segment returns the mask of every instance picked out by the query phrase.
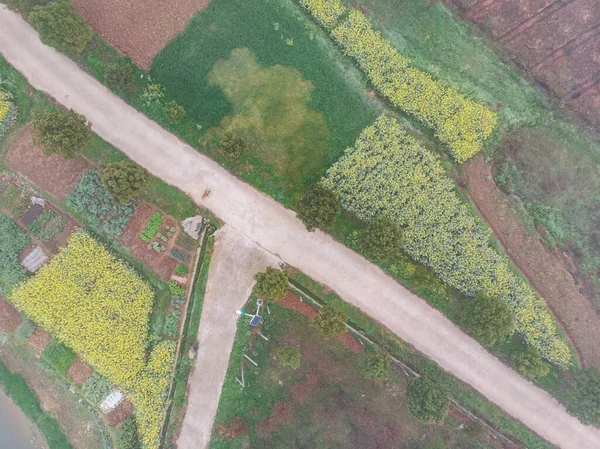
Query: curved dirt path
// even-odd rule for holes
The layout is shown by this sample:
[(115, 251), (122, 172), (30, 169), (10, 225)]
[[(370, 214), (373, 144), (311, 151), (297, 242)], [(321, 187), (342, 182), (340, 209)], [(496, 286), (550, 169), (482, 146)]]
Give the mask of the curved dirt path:
[(550, 395), (518, 375), (486, 351), (439, 312), (395, 282), (381, 270), (322, 232), (308, 233), (292, 211), (286, 209), (271, 198), (239, 180), (213, 161), (199, 153), (122, 101), (68, 58), (41, 44), (37, 34), (21, 17), (2, 6), (0, 10), (0, 51), (10, 63), (23, 73), (34, 87), (46, 92), (62, 104), (83, 114), (92, 122), (94, 131), (158, 177), (184, 191), (201, 206), (209, 209), (228, 224), (265, 249), (320, 282), (329, 286), (348, 302), (358, 307), (460, 379), (469, 384), (503, 409), (553, 444), (566, 449), (600, 449), (600, 430), (580, 424)]

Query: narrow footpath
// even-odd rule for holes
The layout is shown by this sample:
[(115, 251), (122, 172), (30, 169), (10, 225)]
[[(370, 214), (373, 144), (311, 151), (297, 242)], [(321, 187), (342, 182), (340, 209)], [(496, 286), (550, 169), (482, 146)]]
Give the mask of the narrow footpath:
[(556, 446), (566, 449), (600, 449), (600, 430), (583, 425), (569, 415), (561, 404), (547, 393), (517, 374), (494, 357), (439, 312), (397, 283), (377, 267), (320, 231), (309, 233), (295, 215), (271, 198), (238, 179), (218, 164), (198, 152), (128, 105), (76, 65), (69, 58), (42, 44), (36, 32), (18, 15), (0, 5), (0, 53), (27, 78), (34, 87), (47, 93), (65, 106), (84, 114), (92, 124), (95, 132), (158, 177), (184, 191), (201, 206), (210, 210), (230, 226), (264, 249), (334, 290), (347, 302), (358, 307), (448, 371), (477, 390), (508, 413)]

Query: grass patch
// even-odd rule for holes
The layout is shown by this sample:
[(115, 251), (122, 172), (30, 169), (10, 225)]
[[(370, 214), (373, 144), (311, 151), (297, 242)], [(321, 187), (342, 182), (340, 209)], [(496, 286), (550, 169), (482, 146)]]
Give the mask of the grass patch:
[(4, 364), (0, 361), (0, 384), (5, 392), (21, 409), (30, 421), (36, 425), (38, 429), (44, 437), (50, 449), (72, 449), (72, 447), (56, 420), (42, 410), (38, 398), (29, 388), (23, 377), (17, 374), (11, 373)]
[(55, 339), (54, 338), (42, 354), (43, 359), (55, 370), (62, 376), (66, 376), (68, 370), (74, 361), (76, 356), (72, 349)]

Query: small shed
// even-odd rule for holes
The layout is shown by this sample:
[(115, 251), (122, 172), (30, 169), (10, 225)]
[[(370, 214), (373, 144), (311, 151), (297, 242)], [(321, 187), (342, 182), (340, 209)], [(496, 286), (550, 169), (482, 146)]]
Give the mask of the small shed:
[(48, 259), (47, 255), (44, 252), (40, 247), (36, 247), (26, 256), (22, 262), (22, 264), (29, 272), (33, 273), (37, 271)]
[(124, 394), (120, 391), (115, 389), (109, 394), (101, 404), (100, 407), (103, 413), (107, 413), (116, 408), (119, 404), (124, 398)]

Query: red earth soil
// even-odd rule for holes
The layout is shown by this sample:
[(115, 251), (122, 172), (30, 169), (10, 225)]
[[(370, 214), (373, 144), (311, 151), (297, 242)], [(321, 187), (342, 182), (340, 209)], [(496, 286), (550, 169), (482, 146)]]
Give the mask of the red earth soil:
[(278, 426), (284, 426), (290, 424), (292, 420), (292, 404), (288, 402), (278, 402), (274, 407), (272, 416), (263, 419), (259, 425), (257, 430), (257, 434), (262, 437), (268, 437), (276, 430)]
[(339, 335), (335, 337), (340, 341), (354, 353), (360, 353), (363, 349), (363, 345), (353, 335), (348, 332)]
[(16, 330), (21, 324), (22, 320), (17, 310), (12, 307), (7, 301), (0, 297), (0, 331), (4, 333), (10, 333)]
[(590, 301), (577, 290), (574, 278), (561, 262), (561, 258), (543, 245), (538, 236), (529, 232), (516, 213), (512, 211), (508, 198), (496, 187), (491, 174), (491, 166), (486, 163), (481, 155), (477, 155), (468, 163), (464, 165), (464, 175), (467, 181), (469, 196), (502, 245), (513, 262), (533, 286), (540, 296), (544, 298), (572, 341), (584, 363), (600, 368), (600, 319)]
[(303, 301), (296, 295), (290, 291), (288, 291), (285, 297), (277, 302), (278, 304), (288, 308), (296, 311), (312, 319), (316, 316), (317, 312), (312, 306)]
[(594, 126), (600, 127), (600, 53), (600, 6), (597, 0), (530, 0), (526, 1), (504, 0), (446, 0), (446, 2), (457, 7), (466, 17), (485, 31), (495, 40), (504, 47), (517, 64), (561, 101)]
[(218, 425), (217, 430), (219, 434), (229, 440), (243, 436), (247, 434), (247, 425), (241, 418), (237, 416)]
[(46, 331), (38, 326), (35, 331), (28, 340), (28, 343), (32, 346), (35, 351), (36, 355), (39, 357), (49, 344), (52, 340), (51, 334)]
[(79, 356), (77, 357), (67, 372), (68, 376), (72, 379), (73, 382), (79, 385), (82, 385), (86, 383), (88, 379), (92, 376), (93, 372), (93, 368)]
[(96, 31), (123, 53), (130, 57), (136, 63), (145, 68), (149, 68), (155, 55), (173, 38), (184, 29), (194, 13), (206, 7), (209, 0), (172, 0), (168, 1), (154, 0), (71, 0), (74, 6)]
[(133, 414), (134, 408), (132, 404), (127, 400), (122, 400), (117, 407), (112, 410), (108, 413), (106, 417), (107, 421), (110, 426), (117, 426), (122, 423), (125, 419)]
[(300, 404), (304, 404), (311, 398), (314, 391), (319, 381), (320, 376), (319, 372), (315, 368), (306, 374), (305, 377), (301, 383), (297, 384), (290, 389), (290, 393), (291, 393), (294, 400)]

